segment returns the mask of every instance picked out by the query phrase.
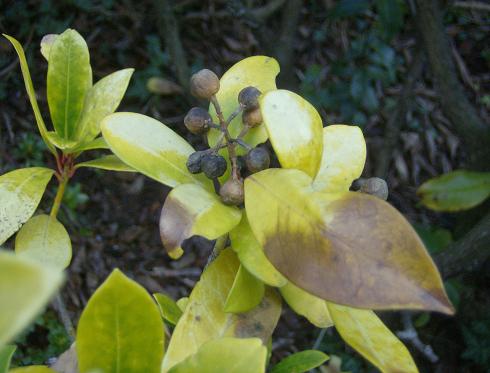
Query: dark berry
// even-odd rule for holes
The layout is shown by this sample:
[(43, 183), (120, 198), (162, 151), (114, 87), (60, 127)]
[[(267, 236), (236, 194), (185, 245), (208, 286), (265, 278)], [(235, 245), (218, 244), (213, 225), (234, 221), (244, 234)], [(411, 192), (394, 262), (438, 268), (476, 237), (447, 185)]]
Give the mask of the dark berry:
[(242, 115), (242, 122), (250, 127), (255, 127), (261, 124), (263, 121), (261, 113), (260, 108), (255, 108), (255, 109), (244, 111)]
[(193, 75), (190, 80), (190, 87), (191, 93), (194, 97), (205, 99), (209, 99), (219, 91), (220, 85), (219, 79), (215, 73), (210, 70), (206, 69), (202, 69)]
[(205, 109), (198, 107), (192, 107), (187, 114), (184, 119), (184, 124), (189, 131), (194, 134), (203, 134), (209, 129), (209, 125), (213, 122), (209, 114)]
[(257, 88), (250, 86), (243, 89), (239, 92), (238, 99), (239, 104), (246, 110), (250, 110), (258, 108), (259, 104), (258, 99), (261, 94), (261, 93)]
[(196, 151), (189, 156), (187, 161), (186, 164), (187, 168), (192, 174), (196, 174), (201, 172), (201, 165), (203, 157), (207, 154), (203, 151)]
[(257, 147), (250, 150), (247, 154), (245, 159), (248, 170), (253, 173), (261, 171), (268, 168), (270, 164), (270, 157), (268, 152), (265, 148), (261, 147)]
[(227, 167), (227, 163), (224, 157), (216, 154), (207, 154), (202, 158), (201, 165), (201, 169), (208, 178), (213, 179), (222, 176), (226, 171)]
[(243, 204), (244, 200), (244, 192), (243, 181), (230, 178), (230, 179), (221, 186), (220, 191), (220, 195), (223, 202), (228, 205), (235, 205), (235, 206)]

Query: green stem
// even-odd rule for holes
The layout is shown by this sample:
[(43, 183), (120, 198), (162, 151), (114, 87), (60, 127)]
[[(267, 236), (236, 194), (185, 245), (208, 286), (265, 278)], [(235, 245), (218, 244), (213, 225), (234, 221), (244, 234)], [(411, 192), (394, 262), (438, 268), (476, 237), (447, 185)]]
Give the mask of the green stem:
[(52, 208), (50, 214), (51, 217), (56, 218), (57, 215), (60, 207), (69, 178), (64, 173), (61, 177), (61, 178)]

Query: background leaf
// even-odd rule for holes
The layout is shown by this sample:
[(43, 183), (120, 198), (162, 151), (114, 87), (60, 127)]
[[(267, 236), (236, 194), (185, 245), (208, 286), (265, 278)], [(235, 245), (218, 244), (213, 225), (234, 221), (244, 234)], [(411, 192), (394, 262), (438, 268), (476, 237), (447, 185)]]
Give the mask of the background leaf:
[(64, 226), (54, 217), (43, 214), (31, 218), (20, 230), (16, 237), (15, 244), (15, 250), (18, 255), (25, 256), (45, 264), (51, 265), (54, 267), (62, 269), (66, 268), (70, 263), (72, 255), (72, 248), (70, 238)]
[(55, 268), (49, 266), (45, 266), (25, 258), (21, 258), (10, 253), (0, 250), (0, 304), (2, 305), (0, 309), (0, 348), (10, 341), (27, 326), (40, 312), (62, 283), (63, 274)]
[(163, 323), (157, 306), (145, 289), (116, 269), (111, 274), (92, 296), (82, 314), (78, 326), (76, 342), (80, 373), (90, 372), (100, 370), (106, 372), (121, 373), (142, 372), (155, 373), (160, 372), (160, 366), (164, 350), (164, 340)]
[(157, 293), (152, 295), (156, 300), (163, 318), (175, 326), (182, 315), (182, 311), (174, 300), (167, 295), (162, 293)]
[(330, 358), (327, 355), (320, 351), (314, 350), (305, 350), (293, 354), (283, 359), (271, 369), (270, 373), (300, 373), (307, 372), (321, 365)]
[(54, 173), (51, 169), (39, 167), (34, 167), (15, 170), (0, 176), (0, 244), (4, 243), (7, 239), (21, 227), (34, 213), (44, 193), (46, 186)]
[(231, 289), (225, 302), (224, 312), (241, 313), (249, 311), (258, 305), (261, 301), (264, 295), (265, 288), (263, 283), (248, 272), (243, 265), (240, 265)]
[(11, 360), (14, 353), (16, 349), (16, 345), (6, 345), (2, 347), (0, 347), (0, 373), (7, 373), (9, 369)]
[(51, 47), (49, 57), (47, 80), (47, 96), (51, 117), (55, 130), (60, 137), (66, 139), (75, 139), (77, 130), (76, 127), (80, 118), (86, 94), (88, 90), (92, 85), (92, 73), (88, 48), (86, 43), (82, 36), (75, 30), (69, 29), (58, 36)]
[(114, 171), (127, 172), (136, 172), (136, 170), (130, 166), (121, 161), (117, 156), (113, 155), (107, 155), (99, 158), (84, 162), (78, 163), (75, 168), (85, 167), (101, 169)]

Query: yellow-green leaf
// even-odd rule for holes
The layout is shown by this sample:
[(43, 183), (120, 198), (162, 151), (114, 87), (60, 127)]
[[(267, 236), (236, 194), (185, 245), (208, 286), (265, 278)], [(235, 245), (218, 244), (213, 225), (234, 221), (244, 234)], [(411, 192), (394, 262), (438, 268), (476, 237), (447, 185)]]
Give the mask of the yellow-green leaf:
[(111, 149), (122, 161), (147, 176), (171, 187), (188, 183), (200, 183), (210, 191), (214, 190), (212, 182), (202, 174), (194, 175), (187, 170), (186, 163), (189, 155), (195, 151), (185, 140), (159, 121), (141, 114), (120, 112), (112, 114), (104, 118), (101, 127), (104, 138)]
[(15, 170), (0, 176), (0, 244), (4, 243), (7, 239), (19, 229), (34, 213), (44, 193), (46, 186), (53, 175), (54, 171), (50, 169), (39, 167), (33, 167)]
[(322, 299), (312, 295), (291, 283), (291, 281), (279, 289), (284, 299), (294, 312), (304, 317), (314, 325), (320, 328), (326, 328), (333, 325), (327, 306), (326, 301)]
[(323, 129), (323, 154), (319, 170), (314, 181), (314, 189), (326, 192), (337, 192), (348, 191), (353, 181), (361, 176), (364, 166), (366, 158), (366, 144), (361, 129), (355, 126), (341, 125), (329, 125)]
[(80, 122), (77, 127), (77, 138), (81, 139), (85, 142), (94, 139), (100, 132), (101, 121), (108, 115), (113, 113), (119, 105), (125, 93), (134, 69), (128, 68), (113, 73), (99, 80), (87, 93), (81, 116)]
[(57, 373), (57, 372), (47, 367), (47, 366), (36, 365), (34, 366), (21, 367), (10, 370), (9, 373)]
[(288, 356), (282, 360), (276, 365), (272, 369), (269, 373), (300, 373), (307, 372), (321, 365), (330, 358), (327, 355), (320, 351), (314, 350), (306, 350), (304, 351), (298, 352)]
[(251, 229), (247, 219), (246, 214), (242, 214), (242, 219), (238, 225), (232, 230), (230, 232), (231, 246), (238, 256), (242, 265), (252, 274), (266, 284), (271, 286), (278, 287), (284, 286), (287, 282), (286, 278), (274, 268), (265, 255), (262, 248), (256, 239)]
[(182, 311), (174, 300), (167, 295), (162, 293), (153, 294), (153, 296), (157, 302), (161, 313), (162, 317), (173, 325), (177, 324), (177, 323), (182, 314)]
[(48, 148), (52, 153), (56, 153), (54, 146), (50, 142), (47, 135), (47, 129), (42, 117), (37, 101), (36, 96), (24, 51), (20, 43), (14, 38), (5, 34), (1, 34), (10, 41), (18, 55), (26, 89), (34, 114), (39, 131), (41, 136), (46, 144)]
[(271, 263), (289, 280), (299, 287), (316, 296), (336, 303), (371, 309), (398, 309), (402, 308), (432, 310), (447, 313), (453, 313), (453, 309), (446, 295), (439, 273), (421, 241), (412, 227), (400, 213), (386, 202), (376, 197), (356, 192), (330, 193), (316, 192), (312, 186), (312, 179), (300, 170), (269, 169), (248, 177), (245, 181), (245, 201), (246, 211), (252, 230)]
[(275, 90), (267, 93), (261, 96), (260, 104), (263, 120), (268, 132), (271, 143), (283, 168), (290, 168), (302, 170), (312, 177), (316, 175), (319, 168), (322, 157), (323, 142), (322, 137), (322, 121), (320, 116), (314, 107), (300, 96), (292, 92), (285, 90)]
[[(262, 56), (253, 56), (242, 60), (231, 67), (220, 79), (220, 89), (216, 95), (225, 118), (228, 118), (235, 110), (238, 106), (238, 95), (241, 90), (248, 86), (253, 86), (259, 89), (263, 93), (276, 89), (275, 79), (280, 70), (279, 66), (276, 60), (270, 57)], [(255, 146), (267, 140), (267, 132), (263, 125), (261, 125), (253, 129), (252, 128), (243, 140), (251, 146)], [(232, 137), (237, 137), (243, 127), (241, 115), (230, 122), (229, 131)], [(218, 130), (213, 129), (209, 131), (208, 138), (210, 146), (214, 146), (220, 134)], [(210, 105), (210, 113), (215, 123), (218, 123), (214, 107)], [(242, 148), (237, 148), (238, 152), (243, 152)]]
[(11, 360), (14, 353), (16, 349), (16, 345), (6, 345), (2, 347), (0, 347), (0, 373), (6, 373), (9, 369)]
[(180, 257), (183, 253), (181, 245), (184, 240), (195, 235), (199, 235), (211, 240), (215, 239), (227, 233), (239, 223), (241, 218), (241, 212), (238, 208), (224, 205), (216, 193), (207, 191), (197, 184), (184, 184), (178, 186), (171, 191), (165, 200), (160, 219), (160, 235), (165, 248), (170, 256), (175, 259)]
[(224, 312), (241, 313), (249, 311), (257, 306), (261, 301), (264, 295), (265, 288), (263, 283), (248, 272), (243, 265), (240, 265), (231, 289), (225, 302)]
[(420, 198), (422, 203), (429, 208), (438, 211), (456, 211), (469, 209), (481, 203), (490, 196), (490, 172), (476, 172), (461, 170), (457, 170), (429, 180), (420, 186), (417, 193)]
[(0, 251), (0, 348), (11, 340), (19, 333), (27, 327), (42, 310), (61, 284), (63, 277), (62, 272), (53, 267), (41, 265), (40, 263), (20, 257), (8, 252)]
[(47, 137), (50, 142), (51, 143), (59, 149), (64, 150), (72, 148), (77, 146), (78, 142), (75, 140), (67, 139), (63, 138), (57, 133), (53, 131), (48, 131), (47, 133)]
[(164, 326), (157, 306), (145, 289), (116, 269), (97, 290), (90, 299), (80, 318), (77, 333), (76, 344), (80, 373), (90, 372), (99, 370), (104, 372), (121, 373), (143, 372), (152, 373), (160, 372), (160, 366), (164, 350)]
[(235, 373), (264, 373), (266, 363), (267, 349), (259, 338), (248, 338), (244, 339), (234, 338), (221, 338), (204, 343), (197, 353), (187, 358), (169, 371), (171, 373), (214, 373), (218, 372)]
[(329, 310), (337, 330), (343, 339), (353, 348), (384, 373), (396, 373), (400, 372), (409, 373), (416, 373), (418, 370), (409, 352), (403, 344), (382, 322), (373, 311), (356, 309), (339, 305), (328, 303)]
[(179, 299), (176, 302), (177, 305), (182, 312), (184, 312), (187, 306), (189, 299), (189, 297), (183, 297)]
[(99, 137), (95, 139), (85, 143), (78, 145), (70, 150), (71, 153), (81, 152), (84, 151), (98, 149), (109, 149), (109, 147), (103, 137)]
[(225, 313), (224, 308), (225, 302), (234, 281), (239, 266), (239, 262), (232, 249), (225, 249), (206, 269), (190, 295), (188, 303), (183, 314), (175, 328), (162, 364), (162, 373), (166, 372), (175, 365), (198, 351), (201, 346), (206, 342), (213, 339), (225, 337), (250, 338), (255, 337), (260, 338), (265, 344), (273, 332), (281, 312), (281, 306), (280, 299), (272, 289), (268, 289), (260, 305), (247, 313), (239, 314)]
[(18, 255), (25, 256), (45, 264), (49, 264), (57, 268), (64, 269), (69, 265), (72, 255), (72, 248), (70, 238), (64, 226), (54, 217), (42, 214), (31, 218), (20, 230), (15, 239), (15, 250)]
[(68, 29), (57, 37), (51, 47), (49, 57), (47, 79), (47, 96), (50, 113), (55, 130), (60, 137), (66, 139), (75, 139), (77, 131), (76, 127), (80, 118), (87, 92), (92, 85), (92, 73), (88, 48), (86, 42), (76, 30)]
[(51, 49), (52, 45), (59, 35), (57, 34), (48, 34), (44, 36), (43, 37), (40, 44), (40, 49), (41, 53), (46, 60), (47, 61), (49, 61), (49, 56)]
[(136, 172), (136, 170), (130, 166), (121, 161), (117, 156), (113, 155), (106, 155), (99, 158), (84, 162), (78, 163), (75, 168), (85, 167), (101, 169), (106, 170), (110, 170), (124, 172)]

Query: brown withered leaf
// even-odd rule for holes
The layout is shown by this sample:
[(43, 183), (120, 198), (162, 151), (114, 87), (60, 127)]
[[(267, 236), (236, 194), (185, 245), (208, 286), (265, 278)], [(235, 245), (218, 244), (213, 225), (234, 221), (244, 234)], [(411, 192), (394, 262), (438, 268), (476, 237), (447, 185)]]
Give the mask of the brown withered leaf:
[(247, 216), (254, 233), (272, 264), (291, 282), (314, 295), (339, 304), (372, 309), (420, 309), (437, 311), (450, 314), (453, 310), (444, 290), (441, 278), (433, 262), (413, 228), (397, 210), (387, 203), (373, 196), (355, 192), (321, 193), (312, 188), (310, 176), (298, 170), (270, 169), (253, 175), (245, 180), (245, 203)]

